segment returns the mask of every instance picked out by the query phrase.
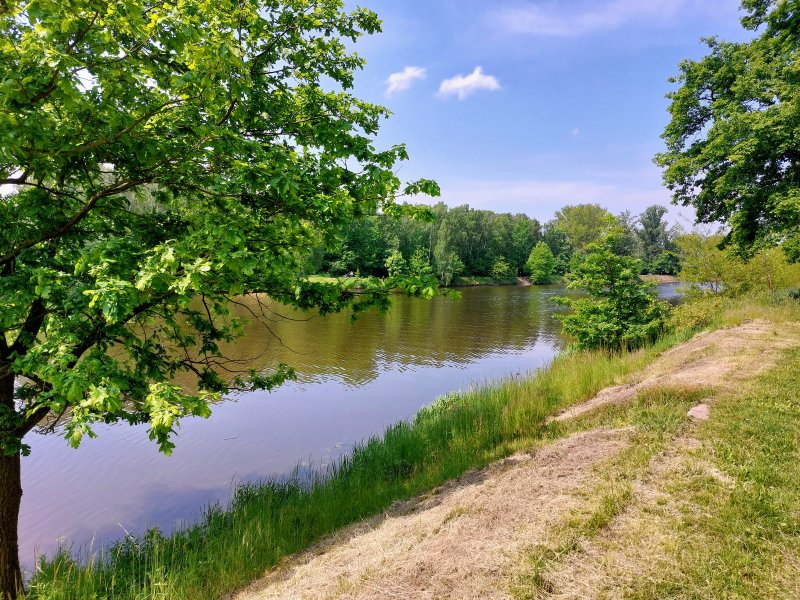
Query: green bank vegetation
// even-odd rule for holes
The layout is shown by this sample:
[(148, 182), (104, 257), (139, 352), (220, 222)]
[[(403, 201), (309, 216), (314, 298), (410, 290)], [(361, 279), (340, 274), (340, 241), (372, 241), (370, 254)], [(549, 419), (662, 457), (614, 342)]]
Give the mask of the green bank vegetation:
[[(210, 507), (198, 524), (168, 536), (154, 530), (139, 538), (132, 537), (97, 553), (62, 552), (40, 562), (29, 587), (27, 598), (57, 600), (112, 597), (121, 599), (211, 598), (221, 596), (257, 578), (283, 558), (304, 549), (343, 526), (381, 512), (393, 502), (429, 491), (449, 479), (552, 437), (605, 424), (645, 424), (643, 436), (631, 451), (625, 454), (607, 488), (600, 494), (597, 509), (577, 517), (559, 555), (618, 514), (630, 493), (618, 485), (620, 476), (628, 485), (647, 462), (670, 439), (685, 420), (686, 409), (702, 395), (702, 391), (677, 389), (648, 392), (627, 408), (613, 407), (561, 429), (545, 422), (548, 416), (588, 398), (606, 386), (622, 383), (670, 347), (689, 338), (696, 329), (682, 326), (649, 347), (633, 352), (584, 351), (563, 353), (548, 367), (525, 378), (516, 378), (464, 392), (447, 394), (419, 412), (412, 422), (393, 425), (379, 438), (370, 439), (325, 472), (286, 481), (274, 481), (240, 487), (229, 508)], [(703, 327), (712, 328), (734, 325), (755, 317), (778, 321), (800, 321), (800, 303), (787, 296), (762, 294), (745, 296), (703, 296), (680, 308), (675, 322), (687, 321), (680, 311), (704, 314)], [(551, 548), (537, 557), (520, 584), (530, 585), (553, 556)]]
[(394, 425), (380, 438), (371, 439), (328, 471), (312, 476), (310, 481), (271, 482), (239, 488), (229, 510), (211, 508), (198, 525), (165, 537), (154, 530), (140, 539), (128, 539), (98, 554), (79, 557), (66, 551), (39, 564), (29, 587), (27, 598), (67, 599), (100, 598), (214, 598), (254, 579), (281, 559), (345, 525), (380, 512), (396, 500), (420, 494), (466, 471), (530, 446), (545, 428), (545, 419), (559, 409), (588, 398), (607, 385), (618, 383), (648, 363), (661, 351), (686, 337), (686, 332), (662, 339), (658, 344), (640, 352), (611, 354), (604, 352), (569, 353), (558, 358), (549, 367), (529, 376), (446, 396), (420, 412), (413, 422)]

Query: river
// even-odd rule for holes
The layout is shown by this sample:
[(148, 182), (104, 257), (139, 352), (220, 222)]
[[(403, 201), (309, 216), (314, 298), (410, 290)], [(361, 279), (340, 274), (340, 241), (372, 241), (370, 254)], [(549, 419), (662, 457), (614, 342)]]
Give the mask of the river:
[[(396, 297), (389, 313), (368, 312), (352, 323), (347, 313), (314, 318), (273, 304), (267, 327), (253, 321), (243, 338), (227, 352), (260, 367), (283, 362), (296, 367), (298, 379), (273, 391), (234, 395), (214, 407), (210, 419), (183, 419), (173, 455), (165, 458), (147, 438), (146, 426), (108, 425), (96, 426), (97, 439), (87, 439), (77, 451), (69, 448), (61, 436), (33, 434), (27, 439), (33, 453), (23, 459), (23, 498), (20, 520), (20, 558), (30, 569), (36, 553), (52, 554), (61, 544), (79, 553), (155, 526), (165, 531), (195, 519), (207, 504), (226, 501), (237, 483), (290, 475), (294, 469), (317, 468), (335, 460), (355, 443), (382, 432), (388, 424), (408, 418), (439, 395), (510, 375), (523, 374), (547, 364), (564, 345), (552, 297), (566, 292), (559, 286), (464, 288), (460, 301), (443, 298), (426, 301)], [(661, 297), (674, 297), (674, 286), (660, 285)]]

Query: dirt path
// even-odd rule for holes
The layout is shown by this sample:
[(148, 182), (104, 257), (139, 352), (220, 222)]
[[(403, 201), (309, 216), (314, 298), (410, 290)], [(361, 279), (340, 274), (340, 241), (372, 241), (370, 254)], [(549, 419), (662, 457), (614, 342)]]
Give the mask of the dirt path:
[(687, 342), (666, 352), (634, 381), (625, 385), (607, 388), (588, 401), (567, 409), (552, 419), (556, 422), (577, 417), (610, 403), (620, 403), (629, 400), (645, 389), (664, 385), (706, 387), (714, 389), (731, 389), (756, 376), (773, 365), (782, 351), (797, 344), (797, 328), (785, 323), (777, 325), (764, 321), (752, 321), (738, 327), (710, 332), (700, 333)]
[[(384, 515), (351, 527), (272, 571), (263, 579), (235, 596), (239, 600), (283, 598), (300, 599), (356, 599), (379, 598), (427, 599), (509, 598), (509, 581), (521, 555), (586, 500), (586, 492), (594, 488), (603, 465), (621, 453), (629, 444), (632, 433), (630, 429), (596, 430), (572, 435), (530, 454), (520, 454), (467, 475), (418, 500), (397, 504)], [(782, 349), (799, 344), (800, 332), (794, 326), (757, 321), (730, 329), (700, 335), (664, 354), (633, 383), (605, 390), (592, 399), (559, 415), (558, 419), (572, 418), (613, 402), (619, 403), (635, 397), (640, 390), (657, 385), (688, 386), (722, 389), (738, 385), (774, 364)], [(582, 562), (568, 562), (550, 574), (568, 597), (594, 597), (590, 589), (576, 583), (592, 574), (589, 565), (605, 559), (599, 555)], [(648, 498), (653, 494), (642, 484), (636, 493)], [(668, 453), (659, 469), (674, 468)], [(677, 441), (691, 446), (691, 439)]]

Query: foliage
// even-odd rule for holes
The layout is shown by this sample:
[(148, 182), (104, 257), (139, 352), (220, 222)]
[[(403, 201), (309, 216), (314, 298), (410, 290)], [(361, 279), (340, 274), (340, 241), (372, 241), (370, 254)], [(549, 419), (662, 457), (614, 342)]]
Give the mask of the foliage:
[(588, 246), (585, 254), (574, 261), (573, 269), (568, 275), (570, 288), (584, 290), (589, 296), (577, 299), (562, 297), (556, 300), (572, 309), (570, 314), (560, 315), (565, 333), (576, 339), (576, 348), (589, 349), (603, 348), (613, 350), (636, 348), (654, 340), (663, 330), (667, 311), (664, 303), (657, 301), (652, 285), (641, 280), (640, 276), (641, 264), (637, 259), (618, 255), (614, 250), (620, 242), (621, 231), (615, 228), (604, 234), (597, 242)]
[(568, 271), (571, 259), (574, 251), (566, 233), (557, 227), (555, 221), (550, 221), (543, 227), (543, 241), (547, 244), (555, 258), (555, 263), (554, 272), (558, 275), (563, 275)]
[[(403, 186), (393, 171), (408, 156), (402, 144), (380, 151), (373, 141), (387, 109), (361, 101), (348, 91), (364, 61), (348, 48), (360, 37), (380, 30), (376, 14), (364, 8), (345, 13), (340, 0), (183, 0), (177, 3), (126, 0), (109, 3), (90, 0), (18, 0), (0, 10), (0, 202), (0, 403), (3, 412), (0, 451), (12, 456), (27, 449), (22, 437), (46, 417), (59, 418), (71, 446), (92, 435), (95, 423), (148, 423), (150, 436), (166, 454), (173, 448), (170, 438), (181, 416), (208, 416), (210, 404), (230, 389), (272, 388), (293, 375), (287, 366), (270, 373), (244, 373), (232, 381), (221, 374), (220, 345), (241, 333), (242, 324), (228, 314), (229, 299), (243, 294), (264, 292), (284, 303), (325, 313), (350, 307), (386, 306), (393, 287), (424, 297), (434, 294), (437, 285), (423, 274), (376, 283), (358, 292), (347, 284), (310, 282), (301, 275), (311, 248), (340, 245), (342, 233), (355, 221), (379, 211), (390, 217), (415, 216), (421, 209), (398, 205), (399, 195), (438, 194), (435, 182), (423, 180)], [(4, 576), (15, 549), (2, 547), (0, 581)], [(14, 544), (3, 521), (0, 542)], [(16, 517), (12, 506), (0, 506), (2, 514)], [(193, 380), (186, 388), (174, 382)], [(14, 379), (27, 382), (15, 389)]]
[(615, 224), (616, 220), (607, 210), (596, 204), (580, 204), (576, 205), (568, 205), (555, 212), (554, 226), (565, 233), (574, 251), (583, 252), (591, 244), (598, 240), (611, 225)]
[(674, 235), (670, 235), (664, 217), (667, 211), (665, 207), (658, 205), (651, 205), (639, 217), (640, 228), (636, 232), (639, 239), (640, 254), (644, 264), (644, 272), (654, 274), (675, 274), (678, 266), (673, 239)]
[[(335, 241), (342, 228), (380, 207), (389, 215), (403, 212), (392, 200), (401, 189), (391, 167), (406, 156), (403, 146), (375, 151), (370, 138), (387, 111), (341, 92), (326, 92), (321, 83), (326, 77), (348, 89), (361, 59), (345, 51), (345, 40), (378, 30), (377, 17), (367, 9), (344, 14), (337, 1), (291, 2), (269, 11), (260, 0), (233, 3), (191, 2), (182, 10), (131, 1), (122, 9), (93, 3), (21, 2), (0, 20), (0, 115), (4, 120), (0, 169), (4, 183), (17, 186), (0, 203), (2, 367), (31, 381), (21, 392), (17, 439), (49, 412), (65, 415), (68, 440), (76, 446), (97, 421), (150, 422), (152, 433), (164, 452), (172, 448), (167, 439), (180, 415), (208, 412), (202, 406), (230, 387), (213, 368), (219, 342), (235, 336), (240, 328), (227, 314), (226, 300), (233, 295), (258, 291), (303, 308), (340, 309), (354, 301), (351, 291), (299, 281), (299, 253), (322, 240)], [(201, 393), (187, 393), (170, 382), (179, 370), (198, 378)], [(432, 182), (409, 185), (407, 192), (437, 192)], [(363, 300), (384, 302), (386, 289), (377, 289)], [(357, 172), (341, 165), (341, 158), (358, 158)], [(196, 347), (197, 359), (169, 349)], [(285, 376), (278, 372), (266, 385), (278, 384)], [(135, 330), (144, 326), (150, 333), (144, 338)], [(279, 34), (289, 26), (297, 35)], [(112, 342), (120, 352), (106, 353)]]
[(500, 214), (485, 210), (475, 210), (466, 205), (448, 209), (442, 202), (425, 208), (428, 212), (425, 219), (407, 218), (395, 219), (385, 215), (374, 215), (366, 222), (354, 222), (348, 226), (344, 244), (340, 247), (328, 246), (322, 249), (326, 256), (320, 270), (333, 273), (339, 268), (343, 256), (355, 258), (348, 269), (379, 277), (385, 275), (385, 260), (393, 250), (399, 250), (406, 257), (410, 257), (419, 249), (423, 249), (430, 254), (434, 271), (443, 285), (449, 285), (457, 275), (488, 276), (498, 257), (505, 257), (512, 275), (522, 271), (531, 248), (541, 239), (540, 224), (524, 214)]
[(681, 268), (678, 275), (680, 280), (697, 288), (704, 288), (714, 293), (724, 290), (733, 294), (738, 293), (747, 280), (743, 262), (735, 257), (730, 252), (719, 248), (724, 238), (720, 235), (710, 235), (706, 236), (699, 233), (689, 233), (675, 240), (681, 260)]
[(402, 254), (399, 250), (393, 250), (385, 261), (385, 267), (390, 277), (396, 277), (401, 275), (407, 271), (408, 266)]
[(699, 233), (690, 233), (676, 239), (681, 262), (680, 279), (696, 290), (706, 290), (712, 293), (723, 293), (729, 296), (736, 296), (749, 291), (763, 291), (774, 292), (786, 290), (800, 284), (800, 265), (790, 263), (786, 255), (779, 247), (762, 249), (745, 262), (730, 250), (719, 248), (724, 238), (720, 235), (712, 235), (706, 236)]
[(434, 250), (434, 255), (436, 263), (437, 275), (441, 284), (448, 287), (452, 282), (454, 277), (463, 272), (464, 265), (457, 254), (452, 251), (448, 252), (443, 249), (444, 244), (438, 245)]
[(495, 279), (500, 280), (507, 278), (511, 272), (510, 266), (503, 256), (498, 256), (493, 265), (491, 270), (491, 274)]
[(552, 281), (556, 264), (556, 260), (552, 252), (546, 242), (540, 241), (532, 250), (528, 258), (526, 265), (532, 282), (536, 284), (546, 284)]
[[(675, 231), (667, 228), (663, 218), (666, 208), (654, 205), (637, 218), (627, 211), (615, 218), (598, 205), (579, 205), (566, 207), (542, 227), (536, 220), (523, 215), (499, 214), (484, 210), (475, 210), (466, 205), (450, 208), (441, 203), (426, 208), (429, 212), (424, 219), (414, 218), (393, 219), (384, 215), (375, 215), (348, 225), (343, 245), (312, 248), (308, 257), (326, 256), (318, 270), (333, 274), (342, 274), (351, 271), (378, 277), (386, 275), (385, 262), (391, 251), (398, 250), (407, 258), (421, 248), (429, 253), (434, 271), (443, 285), (451, 285), (459, 274), (471, 279), (492, 276), (492, 268), (500, 256), (510, 267), (506, 279), (527, 271), (526, 263), (531, 251), (539, 241), (545, 241), (555, 258), (554, 274), (562, 275), (568, 270), (573, 254), (582, 252), (587, 240), (594, 239), (614, 222), (624, 230), (617, 250), (619, 254), (638, 257), (643, 260), (644, 272), (674, 275), (678, 266), (673, 241)], [(648, 240), (646, 256), (644, 240)], [(568, 234), (562, 227), (568, 228), (572, 233)]]
[(741, 4), (748, 14), (741, 20), (744, 26), (758, 35), (750, 42), (732, 43), (712, 38), (706, 40), (710, 53), (699, 61), (684, 60), (676, 80), (681, 86), (669, 95), (671, 119), (663, 135), (668, 149), (655, 159), (664, 169), (664, 182), (672, 190), (675, 203), (693, 206), (700, 223), (726, 222), (730, 228), (725, 238), (740, 254), (748, 255), (762, 247), (782, 243), (792, 258), (799, 259), (800, 238), (800, 164), (797, 153), (797, 141), (800, 131), (797, 63), (800, 58), (800, 4), (795, 0), (747, 0)]
[(697, 331), (711, 325), (718, 318), (723, 307), (723, 298), (716, 296), (703, 297), (695, 295), (691, 295), (672, 309), (669, 318), (669, 325), (672, 329), (679, 330)]
[(640, 237), (640, 232), (638, 228), (639, 220), (630, 211), (626, 210), (619, 214), (616, 218), (617, 225), (621, 230), (620, 243), (617, 249), (618, 254), (625, 256), (640, 256), (642, 252)]

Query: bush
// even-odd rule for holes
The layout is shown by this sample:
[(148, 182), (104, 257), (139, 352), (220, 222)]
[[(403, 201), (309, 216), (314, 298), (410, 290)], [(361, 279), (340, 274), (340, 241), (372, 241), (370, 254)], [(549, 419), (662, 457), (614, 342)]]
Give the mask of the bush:
[(526, 263), (530, 276), (530, 280), (536, 284), (545, 284), (551, 282), (554, 274), (556, 263), (556, 259), (548, 245), (541, 240), (531, 251)]
[(572, 314), (559, 316), (566, 334), (575, 338), (578, 349), (606, 349), (615, 350), (636, 348), (654, 340), (664, 331), (669, 305), (658, 301), (652, 284), (642, 281), (640, 277), (641, 262), (635, 258), (618, 255), (615, 250), (620, 244), (621, 229), (614, 228), (602, 236), (600, 240), (587, 246), (587, 253), (574, 261), (573, 269), (568, 275), (570, 289), (579, 289), (587, 292), (588, 297), (577, 299), (558, 297), (556, 301), (572, 308)]

